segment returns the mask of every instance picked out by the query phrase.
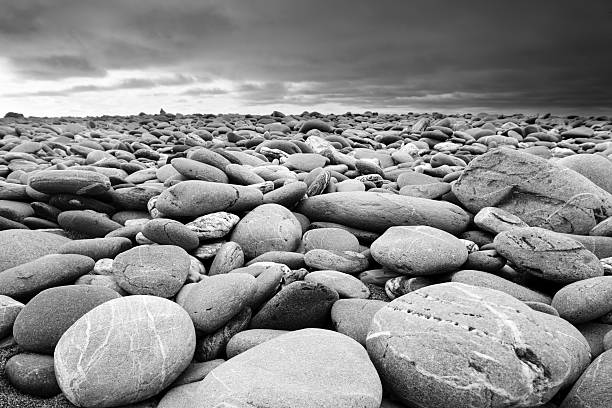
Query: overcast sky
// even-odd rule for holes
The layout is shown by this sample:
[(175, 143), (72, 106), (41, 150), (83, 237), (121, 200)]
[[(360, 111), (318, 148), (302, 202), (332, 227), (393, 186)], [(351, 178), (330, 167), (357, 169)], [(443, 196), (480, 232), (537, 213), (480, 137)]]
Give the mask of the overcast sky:
[(597, 114), (612, 114), (612, 0), (387, 0), (0, 0), (0, 116), (10, 110), (34, 116), (88, 115), (153, 113), (162, 108), (169, 112), (194, 113), (269, 113), (276, 109), (288, 113), (317, 110), (324, 113), (373, 110), (381, 112), (539, 112)]

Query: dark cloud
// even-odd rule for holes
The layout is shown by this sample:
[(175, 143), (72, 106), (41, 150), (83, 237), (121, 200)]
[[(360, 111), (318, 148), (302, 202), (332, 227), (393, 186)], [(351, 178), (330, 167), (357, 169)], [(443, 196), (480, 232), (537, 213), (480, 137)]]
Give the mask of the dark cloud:
[(87, 92), (98, 92), (135, 89), (149, 89), (161, 86), (170, 86), (190, 84), (198, 81), (195, 77), (179, 74), (170, 77), (157, 79), (137, 78), (129, 78), (110, 85), (78, 85), (58, 90), (44, 91), (37, 91), (26, 93), (11, 94), (7, 96), (17, 97), (36, 96), (69, 96), (75, 94)]
[[(385, 107), (427, 107), (441, 105), (453, 108), (483, 106), (499, 109), (519, 107), (596, 109), (612, 108), (612, 77), (609, 73), (612, 62), (612, 5), (606, 0), (579, 2), (571, 0), (516, 0), (511, 2), (436, 0), (414, 2), (390, 0), (316, 0), (299, 2), (282, 0), (184, 0), (169, 2), (165, 0), (20, 0), (4, 5), (0, 17), (0, 56), (7, 57), (21, 78), (48, 79), (103, 76), (111, 69), (156, 69), (188, 75), (237, 81), (236, 96), (250, 103), (313, 103), (335, 102), (381, 109)], [(210, 95), (211, 89), (197, 88), (186, 91), (188, 96)], [(140, 84), (144, 87), (165, 85), (144, 78)], [(86, 91), (72, 88), (63, 94)], [(100, 91), (114, 89), (100, 86)]]

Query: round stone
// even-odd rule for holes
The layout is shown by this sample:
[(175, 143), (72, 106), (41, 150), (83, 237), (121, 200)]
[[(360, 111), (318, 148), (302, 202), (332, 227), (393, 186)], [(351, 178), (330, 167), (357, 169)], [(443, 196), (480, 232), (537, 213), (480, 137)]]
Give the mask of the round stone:
[(23, 393), (43, 398), (49, 398), (62, 392), (57, 382), (54, 370), (54, 361), (52, 356), (38, 354), (22, 353), (11, 357), (6, 363), (5, 369), (7, 378), (13, 386)]
[(295, 216), (286, 208), (277, 204), (263, 204), (253, 210), (240, 220), (234, 229), (230, 239), (239, 244), (243, 251), (246, 258), (251, 259), (270, 251), (294, 251), (300, 243), (302, 234), (302, 230), (301, 225)]
[(370, 246), (372, 256), (378, 263), (391, 270), (406, 275), (428, 275), (446, 273), (460, 268), (466, 261), (468, 257), (468, 252), (463, 242), (447, 232), (427, 226), (412, 226), (391, 227)]
[(191, 258), (182, 248), (172, 245), (155, 245), (151, 246), (138, 246), (120, 254), (113, 260), (113, 273), (120, 287), (130, 294), (151, 295), (167, 298), (174, 296), (182, 287), (188, 276), (191, 264)]
[(555, 293), (551, 305), (558, 311), (560, 316), (570, 322), (575, 324), (588, 322), (606, 314), (612, 310), (612, 276), (602, 276), (575, 282), (565, 286)]
[(83, 407), (110, 407), (139, 402), (156, 395), (172, 383), (187, 367), (191, 361), (195, 350), (195, 331), (189, 315), (176, 303), (159, 297), (138, 295), (114, 299), (95, 308), (83, 316), (64, 333), (55, 350), (54, 357), (57, 381), (66, 398), (75, 405)]
[(188, 313), (197, 329), (204, 333), (212, 333), (224, 326), (227, 322), (249, 304), (256, 289), (256, 279), (248, 274), (238, 273), (234, 274), (224, 274), (211, 276), (192, 286), (182, 299), (181, 304)]
[(341, 251), (349, 251), (358, 252), (360, 247), (358, 239), (354, 235), (347, 231), (339, 228), (321, 228), (307, 231), (302, 237), (305, 253), (313, 249), (323, 249)]
[(249, 329), (236, 334), (230, 339), (226, 346), (226, 354), (228, 359), (232, 358), (258, 345), (275, 338), (281, 335), (290, 332), (285, 330), (267, 329)]
[(563, 401), (560, 408), (606, 408), (610, 406), (610, 401), (612, 397), (612, 385), (609, 380), (612, 375), (612, 350), (608, 350), (600, 355), (593, 361), (574, 385), (569, 393)]
[(3, 339), (11, 335), (13, 329), (13, 325), (15, 320), (21, 311), (24, 307), (24, 304), (4, 295), (0, 295), (0, 339)]
[(332, 305), (331, 314), (331, 319), (335, 330), (352, 338), (364, 346), (366, 346), (366, 339), (371, 323), (373, 316), (388, 303), (380, 300), (356, 299), (340, 299)]
[(520, 301), (499, 291), (457, 283), (444, 283), (425, 287), (394, 300), (375, 314), (366, 342), (369, 355), (383, 379), (404, 404), (429, 408), (440, 407), (470, 407), (534, 406), (546, 403), (564, 386), (574, 380), (572, 374), (590, 361), (588, 344), (577, 330), (572, 331), (573, 338), (581, 339), (570, 347), (566, 335), (557, 328), (563, 322), (549, 323), (549, 319), (561, 319), (534, 311)]
[(57, 343), (65, 331), (82, 316), (95, 307), (110, 300), (120, 297), (118, 293), (111, 289), (99, 286), (71, 285), (55, 287), (42, 291), (28, 302), (15, 321), (13, 329), (14, 340), (25, 350), (43, 354), (52, 354)]

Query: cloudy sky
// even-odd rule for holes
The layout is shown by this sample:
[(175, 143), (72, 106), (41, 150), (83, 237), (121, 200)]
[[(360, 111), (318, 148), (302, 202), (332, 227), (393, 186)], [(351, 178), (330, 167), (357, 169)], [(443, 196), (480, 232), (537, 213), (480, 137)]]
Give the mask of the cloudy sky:
[(195, 113), (269, 113), (276, 109), (288, 113), (317, 110), (323, 113), (374, 110), (382, 112), (539, 112), (597, 114), (612, 114), (612, 1), (603, 0), (327, 0), (0, 0), (0, 116), (9, 110), (36, 116), (124, 114), (151, 113), (163, 108), (168, 112)]

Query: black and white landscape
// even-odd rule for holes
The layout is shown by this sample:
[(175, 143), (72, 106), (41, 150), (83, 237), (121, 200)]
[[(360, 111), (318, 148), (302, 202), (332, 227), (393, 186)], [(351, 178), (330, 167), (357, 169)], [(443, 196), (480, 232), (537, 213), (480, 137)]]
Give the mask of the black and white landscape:
[(0, 3), (0, 189), (0, 408), (61, 407), (204, 408), (223, 407), (268, 408), (609, 407), (612, 394), (612, 209), (612, 6), (605, 2), (379, 1), (127, 1), (26, 0)]

